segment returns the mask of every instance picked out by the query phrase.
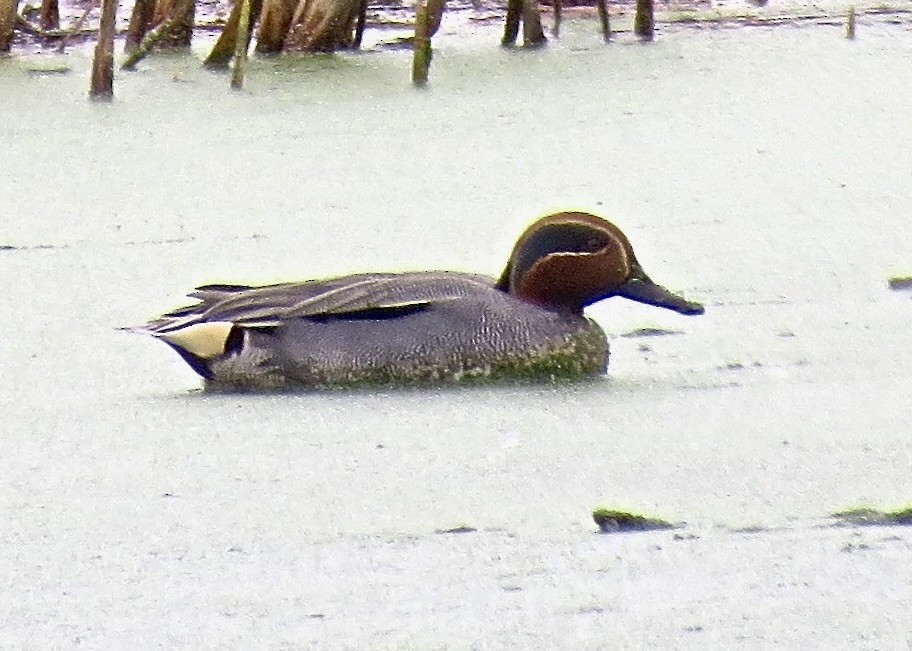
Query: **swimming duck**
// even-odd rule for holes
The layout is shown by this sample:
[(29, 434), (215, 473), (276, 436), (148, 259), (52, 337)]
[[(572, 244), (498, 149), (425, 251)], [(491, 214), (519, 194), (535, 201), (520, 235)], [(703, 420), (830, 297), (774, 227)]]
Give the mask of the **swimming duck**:
[(358, 274), (338, 278), (258, 286), (207, 284), (188, 294), (200, 302), (172, 311), (133, 330), (154, 336), (172, 347), (211, 387), (239, 389), (315, 388), (453, 383), (468, 380), (494, 380), (578, 378), (606, 373), (609, 343), (602, 329), (583, 314), (584, 307), (615, 295), (685, 314), (701, 314), (704, 308), (655, 284), (643, 271), (627, 238), (615, 225), (590, 213), (562, 212), (538, 219), (521, 235), (500, 278), (445, 271)]

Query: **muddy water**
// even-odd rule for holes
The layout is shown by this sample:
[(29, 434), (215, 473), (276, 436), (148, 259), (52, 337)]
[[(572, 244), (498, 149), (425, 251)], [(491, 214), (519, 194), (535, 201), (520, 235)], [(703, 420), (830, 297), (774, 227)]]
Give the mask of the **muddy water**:
[[(113, 106), (86, 103), (88, 53), (69, 55), (70, 75), (35, 75), (35, 58), (0, 60), (0, 245), (0, 271), (3, 426), (0, 448), (2, 646), (118, 648), (510, 648), (773, 647), (906, 648), (912, 536), (905, 528), (832, 528), (827, 513), (860, 504), (896, 508), (912, 501), (910, 293), (887, 290), (888, 275), (912, 271), (912, 125), (908, 118), (912, 44), (906, 26), (861, 21), (855, 43), (833, 28), (667, 32), (653, 47), (623, 41), (603, 48), (591, 24), (570, 23), (564, 40), (539, 53), (500, 52), (495, 30), (463, 41), (443, 36), (426, 93), (407, 87), (408, 55), (396, 53), (252, 63), (245, 93), (229, 93), (226, 78), (200, 71), (197, 58), (156, 57), (134, 75), (119, 75)], [(161, 344), (115, 331), (182, 302), (183, 292), (204, 282), (265, 282), (373, 269), (448, 268), (498, 273), (518, 231), (543, 211), (573, 206), (595, 210), (623, 226), (652, 278), (708, 304), (704, 317), (688, 318), (613, 299), (591, 311), (613, 338), (610, 375), (601, 381), (576, 386), (285, 396), (203, 395), (193, 374)], [(681, 522), (677, 531), (598, 536), (589, 514), (595, 506), (614, 506)], [(641, 328), (660, 328), (673, 334), (627, 337)], [(460, 534), (434, 533), (460, 525), (478, 530)]]

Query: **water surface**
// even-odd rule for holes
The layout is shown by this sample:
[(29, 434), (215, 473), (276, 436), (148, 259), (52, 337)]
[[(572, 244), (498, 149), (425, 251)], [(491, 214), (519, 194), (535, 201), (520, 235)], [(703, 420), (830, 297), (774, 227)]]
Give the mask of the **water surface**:
[[(252, 62), (246, 92), (230, 93), (227, 78), (202, 71), (197, 57), (156, 57), (117, 79), (113, 105), (87, 103), (89, 53), (71, 53), (69, 75), (35, 76), (28, 57), (0, 60), (0, 245), (0, 289), (6, 317), (0, 326), (4, 433), (0, 440), (3, 599), (0, 644), (15, 647), (513, 648), (770, 647), (905, 648), (912, 536), (902, 528), (833, 528), (826, 514), (856, 504), (892, 508), (912, 501), (910, 294), (887, 289), (890, 274), (912, 272), (910, 79), (912, 46), (907, 27), (870, 19), (851, 43), (836, 28), (672, 31), (648, 47), (624, 40), (604, 48), (592, 23), (570, 22), (563, 40), (535, 53), (501, 51), (493, 29), (463, 40), (443, 35), (425, 93), (409, 88), (407, 53)], [(609, 377), (571, 386), (265, 396), (204, 395), (195, 376), (164, 345), (115, 331), (179, 304), (185, 291), (206, 282), (268, 282), (376, 269), (446, 268), (499, 274), (516, 236), (535, 216), (568, 207), (594, 210), (622, 226), (652, 278), (708, 305), (704, 317), (689, 318), (613, 298), (591, 310), (613, 339)], [(590, 518), (591, 509), (604, 504), (682, 522), (672, 531), (600, 537)], [(653, 337), (622, 337), (646, 326), (676, 333)], [(465, 523), (475, 533), (435, 534)]]

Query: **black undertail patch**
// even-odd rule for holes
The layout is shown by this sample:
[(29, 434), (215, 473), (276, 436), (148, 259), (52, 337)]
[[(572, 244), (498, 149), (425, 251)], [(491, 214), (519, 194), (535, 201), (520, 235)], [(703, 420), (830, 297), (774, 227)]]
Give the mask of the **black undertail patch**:
[(225, 342), (224, 355), (239, 354), (244, 346), (244, 334), (243, 329), (236, 326), (233, 326), (230, 330)]
[(213, 375), (206, 360), (193, 354), (181, 347), (165, 340), (162, 340), (167, 344), (200, 376), (207, 380), (213, 380)]

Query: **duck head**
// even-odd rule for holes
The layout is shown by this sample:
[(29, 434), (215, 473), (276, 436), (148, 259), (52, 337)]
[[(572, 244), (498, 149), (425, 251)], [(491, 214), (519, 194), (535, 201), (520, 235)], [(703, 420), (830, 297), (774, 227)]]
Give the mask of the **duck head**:
[(552, 310), (580, 313), (588, 305), (612, 296), (622, 296), (635, 301), (690, 315), (704, 313), (702, 304), (689, 301), (654, 283), (641, 268), (626, 236), (613, 224), (592, 214), (577, 212), (564, 212), (543, 217), (531, 225), (518, 239), (508, 263), (495, 287), (521, 299)]

